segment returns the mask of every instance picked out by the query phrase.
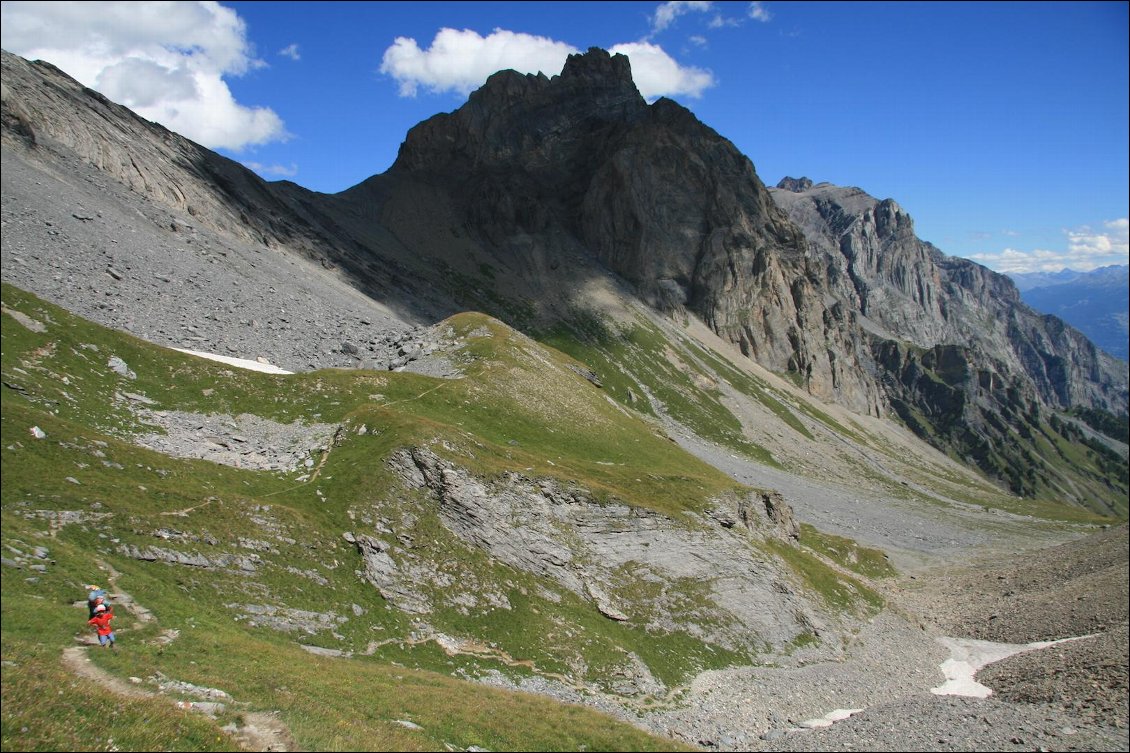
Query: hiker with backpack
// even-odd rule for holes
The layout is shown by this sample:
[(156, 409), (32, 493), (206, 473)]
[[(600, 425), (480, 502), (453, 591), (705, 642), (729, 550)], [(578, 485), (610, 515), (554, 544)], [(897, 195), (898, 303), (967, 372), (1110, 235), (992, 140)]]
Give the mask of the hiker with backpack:
[(114, 616), (111, 609), (107, 608), (105, 604), (98, 604), (94, 609), (94, 615), (88, 620), (88, 624), (95, 628), (97, 633), (99, 642), (103, 647), (114, 648), (115, 644), (115, 636), (110, 623)]
[(92, 619), (95, 615), (96, 606), (103, 605), (109, 608), (108, 593), (96, 585), (91, 584), (86, 586), (88, 593), (87, 597), (88, 609), (88, 617)]

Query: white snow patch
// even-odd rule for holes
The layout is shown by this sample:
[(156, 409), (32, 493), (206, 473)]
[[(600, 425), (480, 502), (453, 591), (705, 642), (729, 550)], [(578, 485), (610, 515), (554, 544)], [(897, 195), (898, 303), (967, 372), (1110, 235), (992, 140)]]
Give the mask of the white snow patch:
[(174, 350), (203, 358), (254, 371), (272, 374), (293, 374), (294, 372), (285, 370), (271, 364), (267, 364), (257, 361), (237, 358), (179, 348), (173, 348)]
[(981, 640), (940, 637), (939, 641), (951, 651), (951, 658), (946, 660), (940, 667), (947, 680), (941, 685), (930, 690), (937, 695), (952, 695), (981, 698), (986, 698), (992, 694), (992, 690), (974, 679), (976, 673), (986, 665), (1002, 660), (1016, 654), (1045, 648), (1060, 643), (1094, 636), (1080, 636), (1053, 641), (1046, 641), (1023, 644), (999, 643)]
[(843, 720), (857, 713), (860, 713), (864, 709), (836, 709), (819, 718), (807, 720), (800, 723), (800, 728), (805, 729), (814, 729), (830, 727), (835, 723)]

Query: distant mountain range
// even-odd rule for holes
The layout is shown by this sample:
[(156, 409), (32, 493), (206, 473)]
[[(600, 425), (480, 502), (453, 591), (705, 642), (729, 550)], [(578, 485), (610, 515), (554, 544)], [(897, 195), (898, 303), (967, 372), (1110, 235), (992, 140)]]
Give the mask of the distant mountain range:
[(1021, 273), (1009, 275), (1021, 292), (1022, 299), (1026, 304), (1040, 312), (1057, 316), (1083, 333), (1102, 350), (1122, 360), (1130, 358), (1128, 343), (1130, 336), (1130, 265), (1111, 265), (1088, 272), (1081, 272), (1069, 269), (1054, 273)]

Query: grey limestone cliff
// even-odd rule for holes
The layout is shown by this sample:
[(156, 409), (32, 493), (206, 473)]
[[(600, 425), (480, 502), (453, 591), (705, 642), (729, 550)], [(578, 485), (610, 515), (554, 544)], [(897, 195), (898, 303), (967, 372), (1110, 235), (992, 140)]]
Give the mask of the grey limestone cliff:
[(1038, 431), (1040, 408), (1065, 409), (1086, 404), (1119, 415), (1127, 411), (1127, 367), (1096, 348), (1086, 337), (1056, 317), (1041, 315), (1022, 303), (1015, 285), (1005, 276), (967, 260), (948, 256), (915, 235), (912, 218), (893, 200), (875, 198), (858, 189), (786, 177), (772, 192), (774, 200), (804, 232), (812, 252), (826, 269), (826, 291), (849, 311), (863, 333), (887, 400), (907, 423), (936, 444), (974, 458), (983, 469), (997, 476), (1006, 475), (1015, 492), (1033, 488), (1001, 464), (1031, 472), (1036, 462), (1011, 456), (1022, 452), (1011, 434)]

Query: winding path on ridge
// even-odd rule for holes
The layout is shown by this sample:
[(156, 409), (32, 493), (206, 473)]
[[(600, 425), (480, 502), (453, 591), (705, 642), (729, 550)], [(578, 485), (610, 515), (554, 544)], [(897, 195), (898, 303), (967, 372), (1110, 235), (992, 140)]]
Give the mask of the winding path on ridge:
[[(64, 648), (62, 656), (64, 666), (77, 675), (95, 682), (102, 688), (125, 698), (138, 699), (163, 697), (179, 707), (206, 713), (203, 708), (197, 708), (191, 703), (174, 700), (159, 692), (149, 690), (130, 684), (102, 669), (90, 660), (87, 649), (98, 644), (92, 643)], [(296, 751), (297, 746), (286, 725), (270, 712), (241, 711), (240, 716), (243, 724), (230, 734), (244, 751)], [(117, 583), (118, 573), (106, 563), (100, 561), (99, 566), (106, 571), (108, 582), (118, 603), (132, 614), (142, 624), (148, 624), (156, 621), (151, 612), (137, 603), (130, 595), (119, 588)], [(165, 630), (155, 641), (168, 643), (176, 639), (179, 634), (174, 630)]]

